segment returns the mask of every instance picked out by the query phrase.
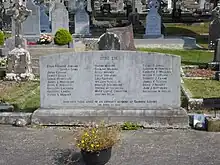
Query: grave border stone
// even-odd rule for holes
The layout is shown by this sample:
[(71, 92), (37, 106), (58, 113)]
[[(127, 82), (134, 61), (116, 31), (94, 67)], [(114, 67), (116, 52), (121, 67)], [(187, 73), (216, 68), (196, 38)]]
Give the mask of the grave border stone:
[[(32, 116), (32, 124), (41, 125), (75, 125), (88, 124), (92, 122), (99, 122), (103, 120), (109, 124), (113, 124), (117, 123), (122, 124), (127, 121), (135, 122), (147, 128), (155, 128), (159, 127), (172, 128), (188, 128), (188, 117), (185, 109), (180, 107), (180, 95), (178, 99), (174, 101), (170, 101), (173, 105), (168, 105), (166, 106), (162, 103), (158, 104), (154, 107), (149, 106), (148, 108), (144, 108), (143, 105), (136, 107), (130, 103), (131, 107), (128, 107), (128, 105), (124, 105), (120, 108), (116, 107), (99, 107), (92, 105), (96, 103), (94, 103), (90, 106), (86, 106), (82, 104), (74, 106), (75, 104), (64, 106), (54, 106), (50, 105), (48, 108), (48, 101), (41, 102), (41, 107), (41, 108), (35, 111)], [(41, 61), (47, 59), (57, 56), (57, 60), (61, 55), (72, 57), (75, 55), (79, 55), (82, 59), (82, 53), (85, 53), (89, 58), (91, 54), (96, 56), (106, 52), (106, 56), (110, 54), (125, 56), (129, 54), (133, 56), (137, 53), (142, 56), (143, 54), (148, 55), (155, 57), (155, 55), (162, 56), (162, 55), (166, 56), (168, 55), (157, 53), (144, 53), (140, 52), (120, 51), (97, 51), (91, 52), (69, 53), (55, 54), (48, 56), (42, 56), (40, 59), (40, 66), (43, 67), (45, 62)], [(172, 61), (172, 65), (176, 61), (174, 66), (180, 65), (180, 57), (171, 55)], [(179, 81), (179, 83), (176, 87), (175, 94), (180, 93), (180, 78), (176, 80), (177, 85)], [(42, 75), (46, 71), (41, 68), (40, 67)], [(45, 80), (45, 75), (41, 77), (41, 81)], [(178, 67), (177, 70), (175, 68), (175, 72), (178, 73)], [(41, 98), (45, 94), (45, 91), (44, 94), (42, 92)], [(42, 85), (40, 90), (44, 89)], [(42, 98), (41, 101), (43, 100), (46, 98)], [(41, 83), (45, 85), (42, 81)], [(78, 97), (81, 98), (81, 96)]]

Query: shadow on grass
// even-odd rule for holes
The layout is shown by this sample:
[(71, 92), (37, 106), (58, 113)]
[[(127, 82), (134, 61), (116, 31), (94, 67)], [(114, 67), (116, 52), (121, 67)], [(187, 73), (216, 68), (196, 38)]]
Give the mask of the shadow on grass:
[(14, 106), (14, 110), (15, 112), (19, 112), (32, 113), (40, 107), (26, 107), (25, 109), (21, 109), (17, 104), (11, 104)]
[(83, 160), (80, 152), (74, 151), (74, 149), (70, 150), (72, 149), (66, 149), (62, 150), (59, 150), (57, 154), (54, 156), (55, 164), (56, 165), (85, 165), (84, 161)]
[(203, 30), (202, 31), (203, 27), (198, 27), (197, 29), (193, 29), (197, 31), (196, 32), (190, 29), (187, 29), (187, 26), (186, 28), (182, 27), (166, 27), (166, 36), (185, 36), (192, 37), (196, 38), (197, 43), (203, 45), (201, 46), (205, 46), (206, 50), (207, 48), (208, 47), (204, 45), (209, 45), (208, 44), (208, 35), (202, 35), (199, 33), (204, 33), (207, 31)]
[(185, 65), (196, 65), (206, 68), (208, 67), (208, 64), (203, 62), (197, 62), (185, 61), (180, 62)]

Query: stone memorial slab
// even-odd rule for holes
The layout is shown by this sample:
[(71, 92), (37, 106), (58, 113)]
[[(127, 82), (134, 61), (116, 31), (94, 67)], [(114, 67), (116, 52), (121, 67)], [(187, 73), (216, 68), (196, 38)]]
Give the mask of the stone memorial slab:
[(41, 4), (40, 7), (40, 28), (41, 32), (46, 32), (47, 33), (51, 32), (50, 25), (49, 16), (45, 13), (47, 12), (45, 12), (47, 7), (43, 4)]
[(85, 4), (84, 0), (79, 0), (77, 4), (77, 8), (74, 18), (75, 16), (75, 35), (90, 35), (90, 23), (89, 16), (85, 9)]
[(135, 8), (137, 8), (137, 12), (140, 13), (142, 13), (142, 0), (136, 0), (135, 3)]
[(120, 27), (107, 29), (107, 32), (110, 32), (115, 34), (119, 37), (120, 43), (120, 49), (123, 50), (136, 50), (134, 43), (134, 39), (133, 30), (132, 24), (126, 27)]
[(150, 8), (148, 15), (146, 17), (146, 26), (144, 38), (156, 38), (161, 37), (161, 17), (158, 12), (158, 10), (160, 6), (159, 2), (156, 0), (151, 0), (149, 4), (149, 10)]
[(40, 36), (40, 7), (33, 2), (33, 0), (28, 0), (26, 3), (26, 5), (27, 9), (32, 11), (30, 16), (28, 17), (27, 18), (23, 23), (23, 34), (24, 36), (29, 35)]
[[(8, 54), (8, 52), (13, 50), (15, 47), (15, 37), (11, 37), (7, 39), (6, 39), (4, 48), (6, 53), (7, 56)], [(21, 38), (21, 48), (26, 49), (27, 49), (27, 40), (25, 38)]]
[(52, 10), (51, 14), (52, 16), (52, 21), (51, 19), (52, 25), (52, 34), (55, 35), (55, 33), (56, 33), (58, 29), (63, 28), (68, 30), (69, 32), (69, 16), (68, 12), (66, 8), (62, 3), (56, 2), (53, 9)]
[(123, 11), (124, 9), (124, 5), (123, 0), (118, 0), (116, 3), (117, 7), (117, 11)]
[(188, 127), (188, 117), (185, 110), (180, 108), (180, 72), (181, 58), (178, 56), (165, 55), (156, 53), (149, 53), (122, 51), (99, 51), (95, 52), (63, 53), (62, 54), (42, 56), (40, 58), (40, 109), (34, 112), (32, 119), (32, 124), (63, 125), (81, 124), (96, 121), (104, 120), (110, 123), (129, 121), (134, 121), (142, 124), (146, 126), (157, 127), (167, 127), (168, 125), (172, 127)]
[(104, 33), (103, 36), (102, 34), (98, 40), (97, 45), (98, 43), (98, 50), (120, 50), (120, 42), (119, 37), (115, 34), (110, 32), (106, 32), (108, 33)]

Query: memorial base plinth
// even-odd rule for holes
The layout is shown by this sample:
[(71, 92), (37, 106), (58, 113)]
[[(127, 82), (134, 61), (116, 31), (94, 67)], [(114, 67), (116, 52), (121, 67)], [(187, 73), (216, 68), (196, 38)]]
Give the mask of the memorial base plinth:
[(65, 125), (69, 126), (76, 125), (89, 125), (89, 123), (95, 123), (93, 122), (99, 123), (104, 121), (108, 124), (122, 124), (127, 121), (134, 122), (147, 128), (189, 128), (189, 121), (187, 113), (184, 109), (180, 108), (178, 109), (172, 109), (150, 110), (116, 110), (110, 109), (106, 110), (84, 109), (39, 109), (34, 112), (32, 116), (32, 124), (37, 125)]

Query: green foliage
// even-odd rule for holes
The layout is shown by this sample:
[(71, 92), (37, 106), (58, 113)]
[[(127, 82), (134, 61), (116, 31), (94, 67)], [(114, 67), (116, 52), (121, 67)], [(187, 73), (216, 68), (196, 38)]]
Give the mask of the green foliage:
[(55, 35), (54, 40), (55, 44), (60, 45), (66, 45), (70, 42), (72, 41), (72, 37), (68, 30), (62, 28), (58, 30)]
[(1, 30), (0, 33), (0, 45), (4, 45), (4, 41), (5, 37), (3, 32)]
[(122, 126), (122, 130), (137, 130), (141, 128), (142, 127), (132, 122), (125, 122)]

